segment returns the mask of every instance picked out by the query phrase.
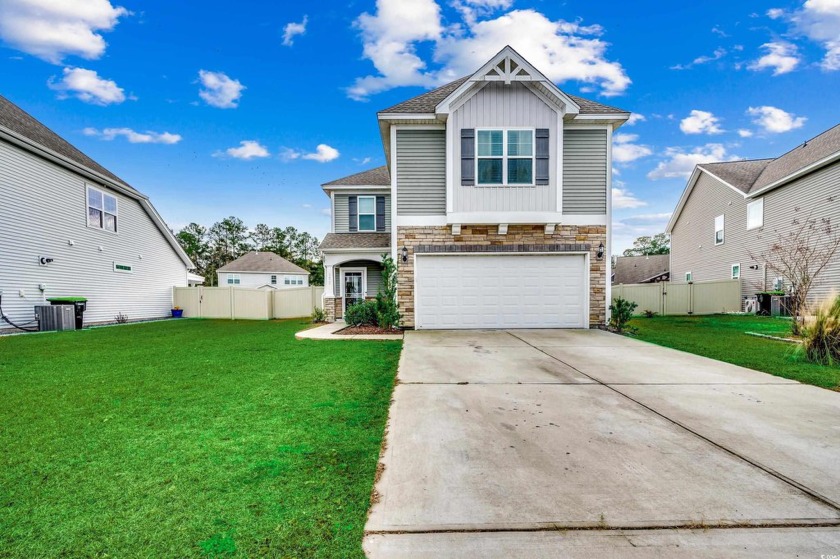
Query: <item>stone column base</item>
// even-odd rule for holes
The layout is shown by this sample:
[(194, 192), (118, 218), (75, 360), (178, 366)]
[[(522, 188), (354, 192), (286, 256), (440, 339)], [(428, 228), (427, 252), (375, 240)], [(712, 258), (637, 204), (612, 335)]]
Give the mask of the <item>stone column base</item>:
[(323, 302), (324, 306), (325, 317), (326, 321), (330, 323), (335, 322), (336, 319), (335, 314), (335, 298), (331, 297), (325, 297)]

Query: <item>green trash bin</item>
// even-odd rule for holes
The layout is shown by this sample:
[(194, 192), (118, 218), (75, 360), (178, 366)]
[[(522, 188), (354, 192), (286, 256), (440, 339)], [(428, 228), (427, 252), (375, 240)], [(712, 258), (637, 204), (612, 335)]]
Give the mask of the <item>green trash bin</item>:
[(75, 325), (77, 330), (81, 330), (83, 327), (83, 315), (86, 309), (87, 298), (81, 297), (53, 297), (46, 300), (52, 305), (73, 305), (75, 309)]

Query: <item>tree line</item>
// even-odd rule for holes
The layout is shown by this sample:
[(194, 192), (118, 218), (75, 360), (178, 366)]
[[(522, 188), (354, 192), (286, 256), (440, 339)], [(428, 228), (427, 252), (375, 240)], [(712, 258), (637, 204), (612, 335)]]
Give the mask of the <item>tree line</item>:
[(301, 232), (293, 227), (273, 227), (260, 223), (250, 230), (241, 219), (232, 216), (215, 223), (209, 228), (196, 223), (191, 223), (175, 234), (178, 242), (196, 266), (195, 272), (205, 278), (205, 285), (212, 286), (218, 285), (216, 270), (252, 250), (274, 252), (310, 272), (310, 285), (323, 285), (323, 269), (318, 238), (306, 232)]

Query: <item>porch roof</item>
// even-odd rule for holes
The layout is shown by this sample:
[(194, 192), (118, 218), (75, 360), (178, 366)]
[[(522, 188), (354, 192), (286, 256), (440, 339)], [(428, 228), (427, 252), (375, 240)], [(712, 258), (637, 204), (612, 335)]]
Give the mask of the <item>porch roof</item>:
[(356, 249), (367, 251), (377, 249), (388, 249), (390, 246), (390, 233), (328, 233), (324, 238), (320, 246), (320, 251)]

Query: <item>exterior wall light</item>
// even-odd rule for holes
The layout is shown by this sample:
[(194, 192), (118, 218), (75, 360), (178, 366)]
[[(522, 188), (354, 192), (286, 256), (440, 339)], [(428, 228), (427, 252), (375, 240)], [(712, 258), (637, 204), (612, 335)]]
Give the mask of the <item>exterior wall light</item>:
[(605, 248), (603, 242), (601, 242), (598, 247), (596, 255), (599, 260), (603, 258), (604, 256)]
[(406, 263), (408, 259), (408, 250), (406, 246), (403, 246), (401, 252), (401, 259), (403, 263)]

